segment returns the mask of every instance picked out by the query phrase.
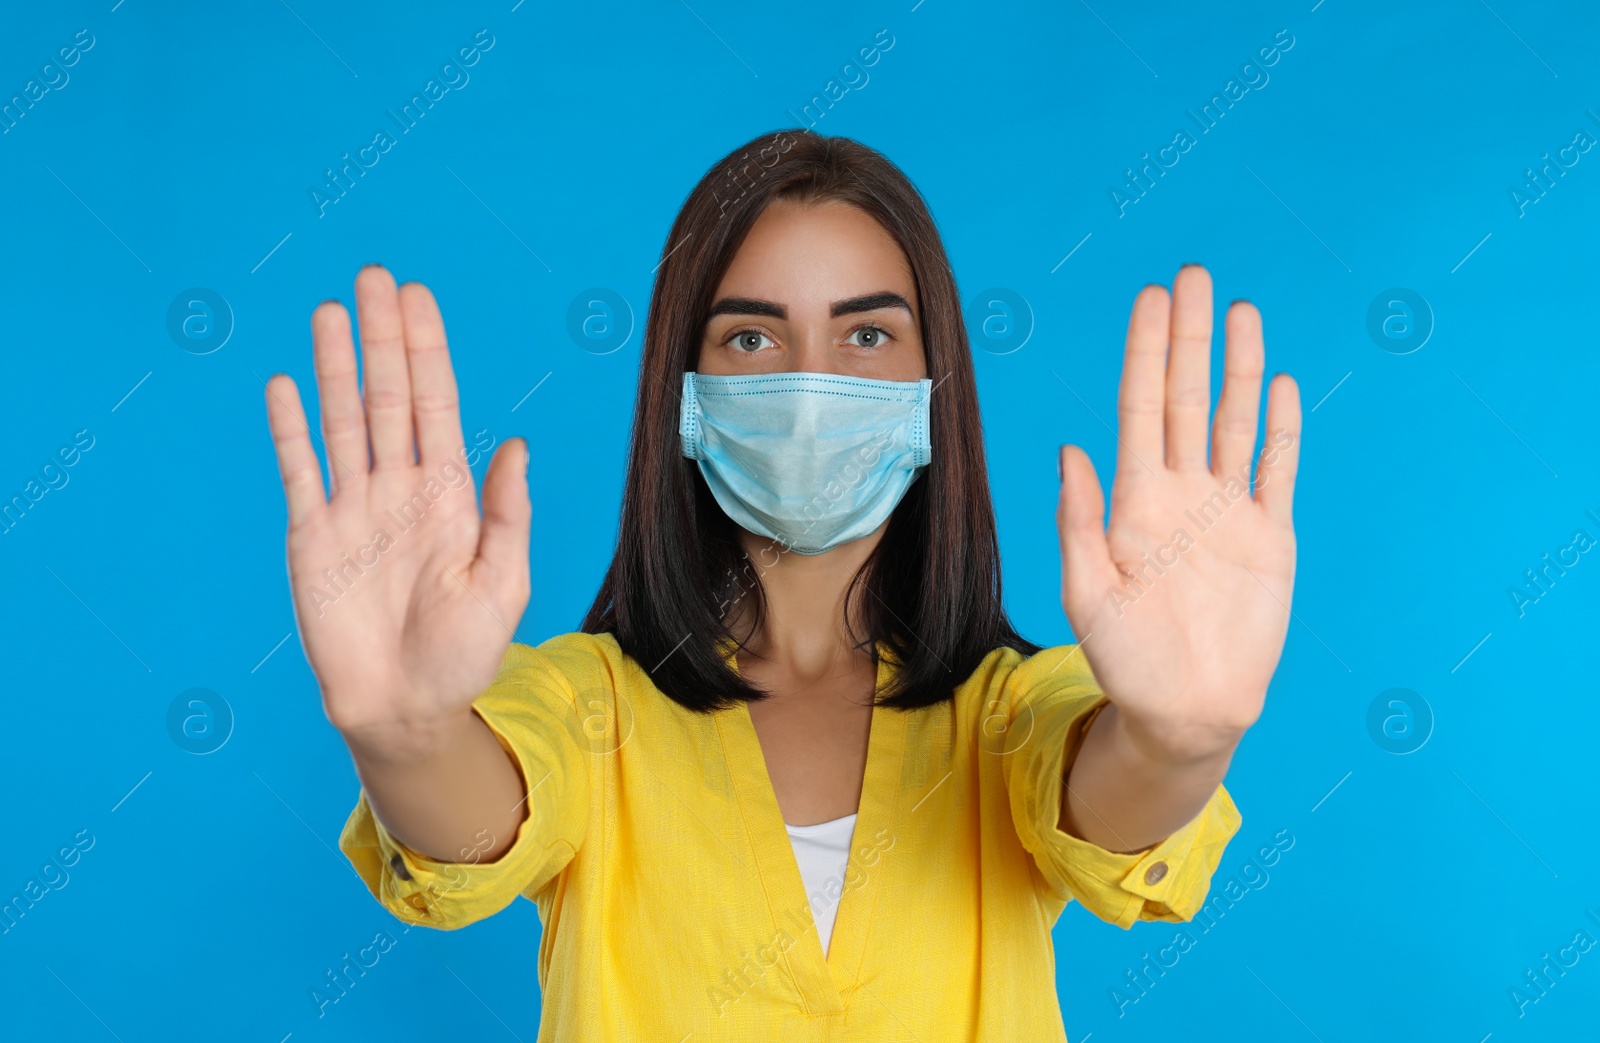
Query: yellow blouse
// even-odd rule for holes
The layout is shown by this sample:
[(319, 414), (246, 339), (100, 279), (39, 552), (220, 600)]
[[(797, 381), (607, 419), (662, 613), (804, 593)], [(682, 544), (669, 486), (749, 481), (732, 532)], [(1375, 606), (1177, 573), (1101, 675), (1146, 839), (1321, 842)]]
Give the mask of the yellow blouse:
[[(341, 834), (340, 847), (380, 903), (406, 923), (453, 930), (493, 915), (521, 895), (535, 902), (544, 927), (537, 969), (544, 1000), (538, 1041), (891, 1041), (1066, 1040), (1056, 989), (1051, 928), (1070, 899), (1125, 929), (1138, 920), (1188, 921), (1202, 904), (1223, 850), (1242, 820), (1222, 785), (1192, 822), (1149, 851), (1117, 854), (1058, 830), (1063, 778), (1089, 721), (1107, 703), (1076, 645), (1048, 649), (1028, 658), (1008, 648), (993, 650), (947, 702), (913, 711), (874, 708), (857, 820), (828, 953), (824, 952), (746, 704), (707, 714), (687, 710), (660, 692), (610, 635), (572, 633), (533, 647), (512, 643), (495, 682), (473, 703), (530, 786), (529, 811), (510, 848), (492, 863), (438, 862), (399, 843), (374, 817), (364, 789)], [(879, 690), (895, 666), (880, 647)]]

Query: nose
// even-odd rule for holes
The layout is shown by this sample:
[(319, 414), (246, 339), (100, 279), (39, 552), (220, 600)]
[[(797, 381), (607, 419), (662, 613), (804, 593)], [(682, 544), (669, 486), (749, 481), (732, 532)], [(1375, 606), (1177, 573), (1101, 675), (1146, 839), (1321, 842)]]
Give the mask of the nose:
[(827, 321), (809, 316), (798, 316), (791, 324), (790, 350), (787, 354), (788, 371), (839, 374), (845, 373), (839, 354), (835, 349)]

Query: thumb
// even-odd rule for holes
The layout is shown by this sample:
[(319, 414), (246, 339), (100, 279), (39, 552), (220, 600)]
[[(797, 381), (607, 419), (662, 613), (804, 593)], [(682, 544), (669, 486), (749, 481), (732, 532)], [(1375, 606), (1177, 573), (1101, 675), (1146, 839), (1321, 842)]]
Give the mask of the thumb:
[(528, 594), (528, 554), (531, 513), (527, 478), (528, 448), (525, 439), (515, 438), (503, 443), (493, 456), (485, 477), (482, 496), (483, 516), (477, 554), (473, 567), (474, 586), (481, 583), (491, 598), (508, 607), (523, 608)]
[(1092, 463), (1080, 446), (1062, 446), (1060, 455), (1061, 485), (1057, 514), (1062, 560), (1062, 602), (1076, 631), (1091, 610), (1092, 604), (1112, 582), (1117, 571), (1110, 557), (1104, 521), (1105, 499)]

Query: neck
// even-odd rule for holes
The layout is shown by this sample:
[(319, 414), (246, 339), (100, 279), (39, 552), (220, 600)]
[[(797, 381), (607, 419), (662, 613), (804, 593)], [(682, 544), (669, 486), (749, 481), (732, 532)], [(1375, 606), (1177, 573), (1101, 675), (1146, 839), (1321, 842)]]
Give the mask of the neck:
[[(814, 556), (782, 551), (769, 539), (741, 530), (741, 544), (765, 595), (765, 608), (759, 626), (753, 626), (752, 596), (740, 599), (730, 610), (730, 630), (744, 641), (745, 654), (779, 665), (797, 679), (816, 679), (835, 672), (859, 656), (872, 656), (871, 647), (859, 648), (845, 626), (846, 596), (850, 583), (881, 538), (884, 526), (870, 535)], [(859, 586), (856, 591), (857, 605), (865, 593)]]

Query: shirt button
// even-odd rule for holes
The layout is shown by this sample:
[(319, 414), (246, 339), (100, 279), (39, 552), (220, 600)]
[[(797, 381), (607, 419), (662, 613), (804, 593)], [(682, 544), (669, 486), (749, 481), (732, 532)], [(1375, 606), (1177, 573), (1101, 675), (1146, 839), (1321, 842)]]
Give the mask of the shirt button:
[(1163, 861), (1158, 861), (1149, 866), (1144, 876), (1144, 879), (1147, 885), (1154, 885), (1164, 878), (1167, 874), (1168, 868), (1167, 864)]

